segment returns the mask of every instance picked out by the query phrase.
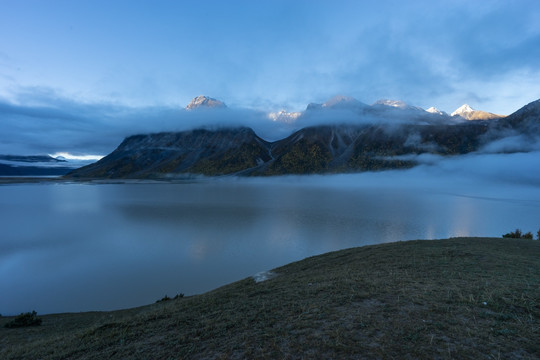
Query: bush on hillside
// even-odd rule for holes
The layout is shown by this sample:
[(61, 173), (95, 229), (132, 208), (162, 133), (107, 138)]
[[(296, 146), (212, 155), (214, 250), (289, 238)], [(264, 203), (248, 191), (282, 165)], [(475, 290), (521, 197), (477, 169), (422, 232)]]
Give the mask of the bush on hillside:
[(520, 229), (517, 229), (513, 232), (512, 232), (502, 235), (503, 238), (520, 238), (522, 237), (522, 233)]
[(167, 301), (171, 300), (171, 298), (167, 295), (164, 296), (164, 297), (156, 301), (156, 303)]
[(183, 293), (180, 293), (171, 298), (167, 295), (166, 295), (161, 299), (156, 301), (156, 303), (172, 300), (176, 300), (177, 299), (185, 297)]
[(31, 311), (33, 312), (22, 313), (19, 315), (13, 320), (5, 324), (6, 329), (7, 328), (13, 328), (33, 326), (37, 326), (41, 325), (42, 321), (42, 319), (37, 317), (37, 315), (36, 311)]
[[(532, 240), (533, 239), (533, 235), (531, 232), (523, 233), (522, 232), (520, 229), (517, 229), (513, 232), (512, 232), (502, 235), (503, 238), (509, 238), (524, 239), (528, 239)], [(540, 229), (537, 234), (539, 241), (540, 239)]]

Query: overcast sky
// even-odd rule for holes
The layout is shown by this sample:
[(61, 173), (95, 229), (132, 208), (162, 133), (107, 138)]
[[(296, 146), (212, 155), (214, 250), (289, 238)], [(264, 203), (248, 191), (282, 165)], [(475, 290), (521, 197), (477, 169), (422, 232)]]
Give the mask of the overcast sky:
[[(322, 102), (337, 94), (349, 95), (369, 104), (381, 98), (397, 99), (425, 108), (433, 106), (450, 113), (465, 102), (477, 109), (507, 115), (540, 96), (540, 0), (369, 1), (265, 0), (147, 1), (125, 0), (0, 0), (0, 122), (9, 128), (10, 139), (0, 133), (0, 140), (10, 146), (31, 151), (32, 132), (38, 132), (45, 123), (55, 130), (49, 137), (61, 144), (68, 136), (75, 147), (80, 129), (100, 133), (100, 129), (121, 127), (115, 122), (122, 109), (143, 108), (145, 115), (154, 108), (157, 112), (186, 106), (193, 97), (203, 94), (222, 100), (230, 107), (273, 111), (281, 109), (300, 112), (310, 102)], [(124, 115), (118, 123), (126, 124)]]

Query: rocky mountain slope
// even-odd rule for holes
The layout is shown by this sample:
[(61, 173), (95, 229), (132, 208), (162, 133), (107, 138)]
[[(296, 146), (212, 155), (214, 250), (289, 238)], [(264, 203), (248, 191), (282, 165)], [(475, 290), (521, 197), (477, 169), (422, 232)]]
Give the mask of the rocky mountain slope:
[(345, 172), (411, 167), (414, 162), (393, 157), (411, 154), (431, 153), (444, 155), (468, 153), (478, 148), (480, 135), (486, 132), (487, 125), (464, 123), (466, 124), (440, 126), (404, 125), (391, 129), (382, 126), (366, 125), (341, 125), (308, 127), (300, 130), (282, 140), (271, 143), (259, 138), (250, 128), (238, 128), (211, 130), (202, 129), (177, 133), (162, 133), (129, 137), (112, 153), (96, 163), (79, 169), (67, 175), (76, 178), (148, 178), (188, 174), (221, 175), (270, 175)]
[(540, 135), (540, 99), (526, 105), (512, 114), (499, 120), (493, 124), (493, 128), (499, 130), (512, 130), (519, 133), (535, 136)]
[(70, 177), (112, 178), (145, 178), (172, 174), (189, 173), (211, 175), (236, 173), (255, 168), (271, 160), (271, 156), (269, 152), (269, 143), (260, 138), (249, 128), (209, 130), (203, 129), (173, 133), (162, 133), (131, 136), (124, 140), (116, 150), (98, 162), (79, 169), (69, 174)]

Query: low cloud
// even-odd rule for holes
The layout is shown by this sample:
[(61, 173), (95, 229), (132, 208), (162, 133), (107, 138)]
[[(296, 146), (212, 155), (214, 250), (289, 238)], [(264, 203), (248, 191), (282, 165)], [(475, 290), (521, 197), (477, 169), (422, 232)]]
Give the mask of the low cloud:
[[(198, 128), (234, 127), (243, 126), (252, 128), (259, 136), (268, 141), (275, 141), (286, 137), (295, 131), (308, 126), (339, 124), (372, 125), (384, 125), (383, 129), (388, 132), (397, 131), (405, 124), (431, 124), (459, 122), (463, 120), (425, 112), (416, 108), (399, 109), (388, 106), (307, 110), (294, 122), (272, 121), (264, 111), (228, 108), (224, 109), (199, 109), (188, 111), (180, 107), (161, 106), (136, 108), (112, 103), (93, 103), (81, 102), (62, 96), (47, 88), (25, 88), (8, 100), (0, 98), (0, 124), (2, 128), (0, 147), (0, 154), (49, 154), (65, 152), (77, 155), (105, 155), (111, 152), (129, 135), (174, 131), (182, 131)], [(517, 134), (504, 134), (505, 136), (495, 136), (497, 140), (489, 143), (479, 151), (484, 153), (540, 151), (539, 139)], [(436, 144), (423, 144), (427, 150), (435, 150)], [(419, 138), (412, 135), (407, 141), (411, 143), (419, 142)]]
[(0, 153), (9, 154), (40, 154), (62, 152), (68, 152), (74, 154), (108, 154), (118, 146), (125, 137), (137, 134), (170, 131), (180, 131), (203, 127), (246, 126), (252, 127), (255, 131), (267, 140), (275, 140), (287, 136), (293, 130), (290, 125), (273, 122), (262, 112), (250, 110), (238, 110), (228, 109), (207, 111), (203, 110), (187, 111), (182, 108), (165, 107), (167, 106), (136, 108), (110, 103), (84, 103), (63, 97), (46, 88), (33, 88), (20, 92), (9, 100), (0, 98), (0, 122), (2, 129)]
[(410, 169), (402, 170), (391, 170), (375, 172), (366, 172), (355, 174), (288, 176), (246, 179), (240, 178), (235, 181), (242, 182), (267, 182), (271, 183), (280, 182), (294, 186), (299, 184), (303, 187), (324, 187), (374, 189), (389, 188), (419, 190), (432, 193), (442, 192), (467, 197), (483, 197), (490, 200), (503, 199), (516, 201), (535, 202), (540, 201), (540, 197), (534, 198), (532, 194), (540, 195), (540, 151), (527, 153), (497, 154), (473, 154), (454, 156), (441, 156), (429, 154), (415, 155), (408, 155), (402, 158), (418, 161), (419, 165)]
[(481, 148), (479, 152), (484, 153), (506, 153), (523, 152), (540, 151), (540, 138), (526, 135), (518, 134), (513, 134), (490, 142)]

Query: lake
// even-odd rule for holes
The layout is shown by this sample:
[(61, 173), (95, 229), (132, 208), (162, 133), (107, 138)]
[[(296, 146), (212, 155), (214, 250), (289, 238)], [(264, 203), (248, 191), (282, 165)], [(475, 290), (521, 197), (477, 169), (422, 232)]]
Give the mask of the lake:
[(317, 254), (357, 246), (413, 239), (432, 239), (462, 236), (499, 236), (518, 227), (535, 234), (540, 224), (540, 189), (537, 184), (484, 181), (479, 179), (436, 177), (428, 182), (420, 181), (421, 176), (402, 176), (405, 172), (386, 172), (377, 174), (253, 179), (220, 179), (181, 183), (120, 183), (116, 184), (68, 183), (15, 184), (0, 186), (1, 234), (0, 243), (0, 313), (6, 315), (35, 310), (39, 313), (72, 312), (95, 310), (111, 310), (148, 304), (168, 295), (201, 293), (263, 271)]

